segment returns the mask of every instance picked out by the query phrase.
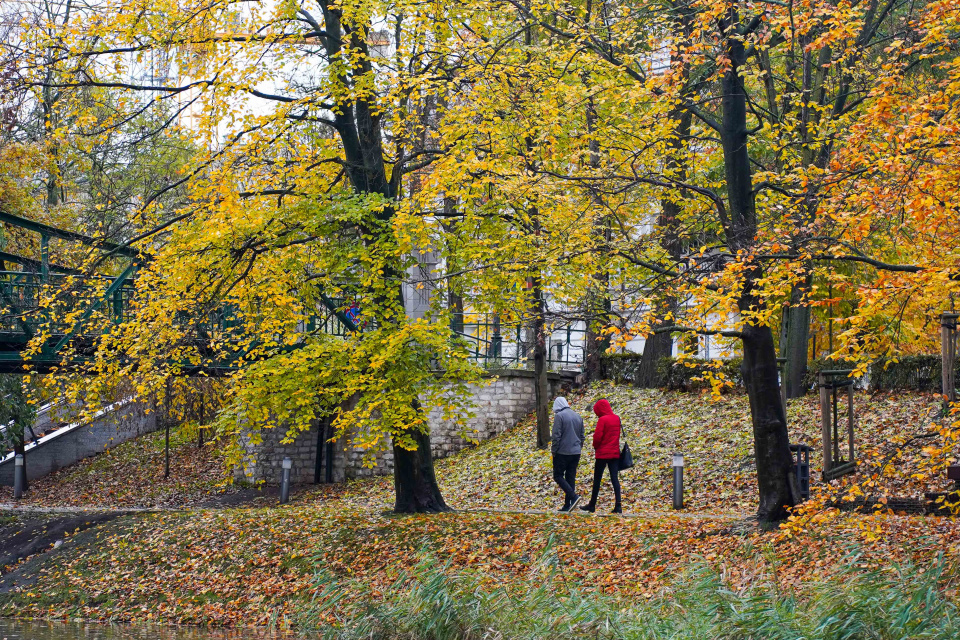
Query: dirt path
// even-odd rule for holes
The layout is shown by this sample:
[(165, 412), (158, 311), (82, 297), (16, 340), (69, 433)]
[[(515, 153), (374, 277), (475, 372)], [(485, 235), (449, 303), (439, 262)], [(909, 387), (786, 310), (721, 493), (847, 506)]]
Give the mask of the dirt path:
[(0, 510), (0, 573), (6, 573), (17, 566), (20, 562), (30, 557), (59, 547), (67, 536), (89, 529), (127, 514), (131, 512), (118, 510), (112, 511), (43, 511), (19, 510)]
[(556, 515), (560, 517), (618, 517), (632, 519), (654, 519), (667, 518), (717, 520), (749, 520), (753, 518), (750, 514), (742, 512), (727, 512), (723, 513), (672, 511), (658, 512), (654, 511), (636, 512), (627, 512), (620, 514), (616, 514), (605, 512), (590, 513), (579, 510), (570, 513), (550, 510), (499, 509), (493, 508), (486, 509), (480, 508), (472, 509), (457, 509), (458, 513), (524, 514), (535, 515)]

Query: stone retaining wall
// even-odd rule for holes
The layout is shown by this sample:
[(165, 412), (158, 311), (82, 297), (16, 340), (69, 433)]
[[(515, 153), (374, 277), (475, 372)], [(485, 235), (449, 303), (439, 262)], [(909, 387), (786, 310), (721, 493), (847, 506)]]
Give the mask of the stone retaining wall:
[[(482, 441), (501, 433), (535, 410), (534, 376), (532, 372), (521, 370), (506, 370), (491, 374), (484, 384), (471, 385), (470, 390), (475, 402), (475, 414), (462, 429), (453, 421), (443, 421), (437, 409), (428, 416), (431, 432), (431, 449), (436, 458), (446, 457), (472, 445), (471, 440)], [(287, 435), (278, 429), (264, 430), (258, 435), (261, 441), (258, 445), (248, 438), (244, 445), (247, 453), (244, 468), (237, 478), (270, 484), (280, 483), (282, 458), (289, 457), (292, 461), (292, 482), (299, 484), (322, 482), (326, 476), (326, 451), (318, 470), (317, 453), (323, 425), (317, 424), (311, 429), (296, 436), (291, 444), (280, 443)], [(393, 453), (390, 445), (376, 452), (373, 466), (365, 465), (365, 451), (349, 446), (350, 437), (335, 441), (333, 448), (333, 482), (339, 482), (345, 479), (390, 474), (393, 468)], [(550, 374), (550, 391), (551, 399), (557, 394), (563, 381), (573, 381), (573, 376)]]
[[(32, 481), (59, 469), (73, 464), (84, 458), (100, 453), (125, 442), (156, 430), (160, 423), (156, 412), (147, 412), (145, 404), (131, 401), (122, 401), (105, 408), (93, 420), (65, 425), (43, 437), (37, 442), (27, 444), (25, 455), (28, 481)], [(0, 461), (0, 485), (13, 486), (14, 455), (10, 453)], [(43, 415), (35, 429), (41, 432), (50, 429), (52, 417)]]

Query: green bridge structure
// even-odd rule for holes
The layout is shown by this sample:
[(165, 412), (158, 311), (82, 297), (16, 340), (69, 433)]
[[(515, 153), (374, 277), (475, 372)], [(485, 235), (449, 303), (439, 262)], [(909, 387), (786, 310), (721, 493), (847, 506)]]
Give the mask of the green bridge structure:
[[(0, 251), (0, 373), (23, 373), (26, 367), (37, 373), (45, 373), (72, 363), (63, 361), (64, 349), (72, 343), (77, 364), (92, 356), (98, 336), (85, 333), (85, 327), (94, 313), (102, 313), (113, 325), (132, 320), (136, 271), (143, 257), (135, 248), (40, 223), (0, 210), (0, 222), (38, 235), (40, 240), (40, 260)], [(101, 250), (105, 257), (114, 257), (127, 262), (127, 266), (116, 276), (93, 275), (50, 262), (49, 245), (51, 237), (76, 242)], [(343, 304), (327, 296), (321, 296), (327, 313), (311, 319), (306, 329), (342, 336), (359, 329)], [(221, 308), (195, 324), (198, 335), (198, 346), (203, 356), (206, 335), (215, 330), (226, 330), (239, 325), (234, 314)], [(236, 370), (234, 363), (210, 360), (207, 365), (178, 367), (181, 375), (224, 375)], [(83, 311), (71, 321), (61, 320), (77, 309), (71, 299), (89, 299)], [(46, 336), (38, 352), (27, 354), (28, 346), (42, 331)], [(41, 304), (45, 294), (63, 292), (62, 296), (46, 307)], [(83, 290), (103, 292), (93, 296), (82, 296)], [(10, 270), (11, 263), (18, 268)]]
[[(79, 365), (92, 358), (99, 337), (86, 328), (93, 314), (99, 313), (115, 326), (134, 318), (135, 274), (144, 257), (136, 248), (43, 224), (0, 210), (0, 223), (39, 235), (40, 260), (0, 251), (0, 373), (22, 373), (27, 369), (40, 374), (71, 365)], [(461, 312), (451, 323), (452, 332), (461, 339), (471, 358), (485, 366), (496, 368), (526, 366), (531, 349), (523, 337), (523, 328), (521, 324), (502, 325), (487, 314), (468, 321)], [(208, 346), (210, 334), (227, 331), (240, 325), (235, 312), (225, 307), (208, 314), (202, 319), (183, 318), (184, 323), (193, 325), (197, 334), (196, 345), (204, 365), (185, 365), (174, 368), (179, 375), (227, 375), (237, 370), (236, 357), (230, 362), (220, 361)], [(126, 267), (116, 276), (94, 275), (53, 263), (49, 260), (49, 243), (51, 238), (75, 242), (100, 250), (103, 257), (126, 261)], [(322, 294), (323, 308), (307, 322), (306, 330), (340, 336), (362, 329), (354, 320), (354, 306)], [(553, 369), (579, 366), (582, 360), (575, 355), (576, 343), (583, 338), (583, 329), (573, 329), (569, 324), (554, 334), (548, 353), (548, 366)], [(42, 331), (45, 337), (38, 352), (27, 353), (28, 346)], [(47, 307), (41, 304), (45, 296), (60, 292)], [(63, 358), (69, 344), (71, 348), (70, 361)], [(81, 311), (77, 306), (78, 299), (87, 301)]]

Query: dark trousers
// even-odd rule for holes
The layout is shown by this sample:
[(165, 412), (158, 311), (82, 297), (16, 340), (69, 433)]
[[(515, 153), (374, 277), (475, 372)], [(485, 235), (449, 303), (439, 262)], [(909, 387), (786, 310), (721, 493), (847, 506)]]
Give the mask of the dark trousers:
[(580, 458), (579, 454), (574, 455), (568, 454), (553, 454), (553, 477), (555, 481), (565, 493), (565, 507), (570, 505), (576, 496), (575, 488), (575, 482), (577, 470)]
[(610, 472), (611, 482), (613, 486), (615, 495), (615, 509), (619, 510), (621, 507), (621, 487), (619, 481), (619, 458), (612, 459), (597, 459), (595, 462), (593, 484), (589, 506), (595, 507), (599, 492), (603, 474), (605, 468), (608, 468)]

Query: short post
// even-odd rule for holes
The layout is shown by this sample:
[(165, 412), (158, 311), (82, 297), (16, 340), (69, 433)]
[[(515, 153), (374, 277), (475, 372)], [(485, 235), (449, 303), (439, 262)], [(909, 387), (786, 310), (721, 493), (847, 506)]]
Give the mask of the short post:
[(787, 396), (785, 382), (786, 384), (786, 372), (788, 360), (787, 358), (777, 358), (777, 365), (781, 400), (784, 410), (784, 415), (786, 415), (787, 405)]
[(833, 468), (832, 442), (831, 405), (830, 390), (827, 384), (827, 377), (822, 371), (818, 376), (818, 383), (820, 395), (821, 422), (822, 430), (823, 452), (823, 472), (826, 476)]
[(942, 365), (942, 392), (945, 402), (950, 403), (957, 401), (957, 392), (955, 376), (958, 335), (958, 313), (944, 313), (941, 317), (941, 343)]
[(286, 504), (289, 500), (290, 479), (292, 466), (292, 461), (289, 457), (285, 457), (282, 462), (282, 474), (281, 485), (280, 504)]
[(678, 510), (683, 509), (683, 473), (684, 461), (683, 454), (679, 453), (673, 453), (673, 509)]
[(22, 497), (25, 483), (25, 474), (24, 459), (22, 454), (15, 454), (14, 481), (14, 498), (18, 500)]

